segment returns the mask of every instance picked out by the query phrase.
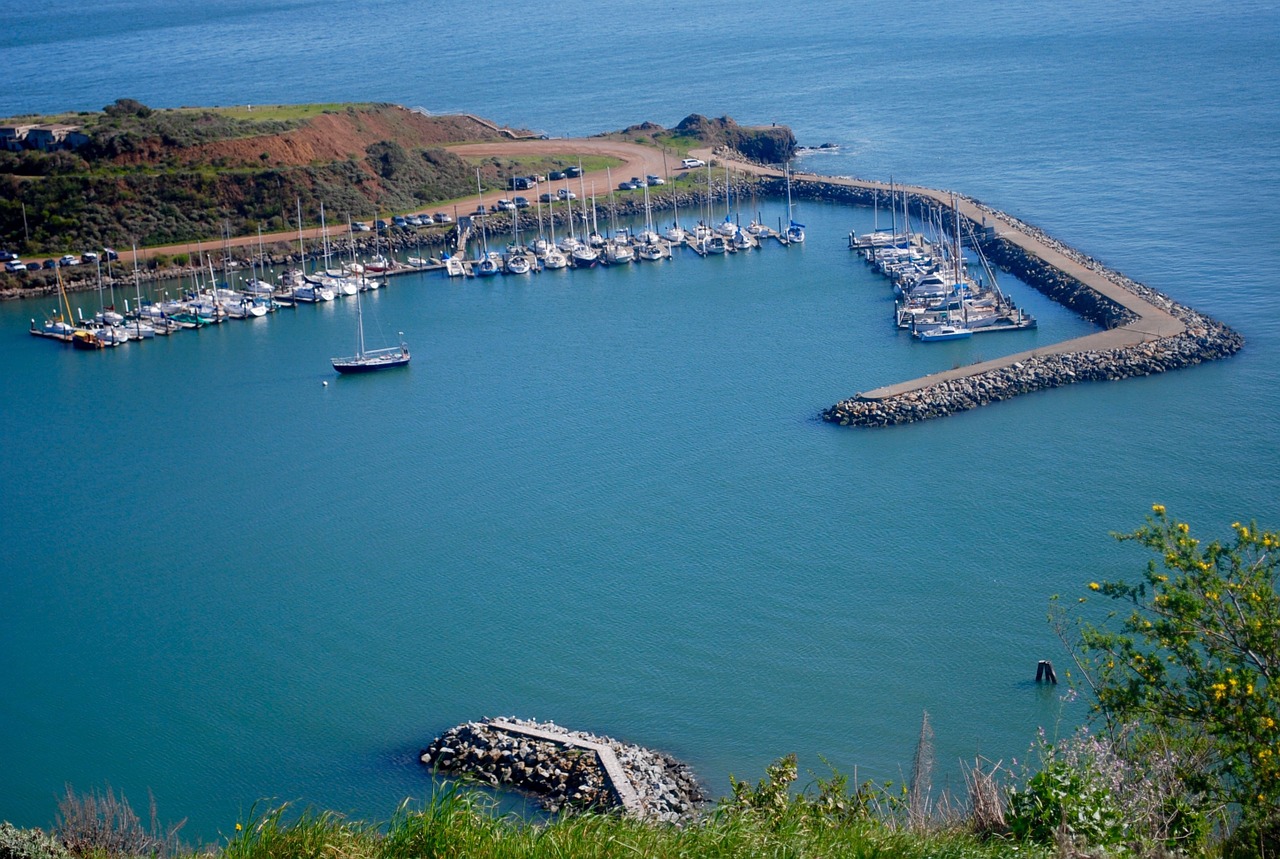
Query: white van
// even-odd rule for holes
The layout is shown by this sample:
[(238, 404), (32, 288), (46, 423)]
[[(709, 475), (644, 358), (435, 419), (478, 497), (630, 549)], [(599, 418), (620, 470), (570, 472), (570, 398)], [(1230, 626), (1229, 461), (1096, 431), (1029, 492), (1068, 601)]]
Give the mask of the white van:
[(685, 158), (682, 162), (682, 169), (696, 168), (705, 166), (705, 162), (699, 159), (693, 158)]

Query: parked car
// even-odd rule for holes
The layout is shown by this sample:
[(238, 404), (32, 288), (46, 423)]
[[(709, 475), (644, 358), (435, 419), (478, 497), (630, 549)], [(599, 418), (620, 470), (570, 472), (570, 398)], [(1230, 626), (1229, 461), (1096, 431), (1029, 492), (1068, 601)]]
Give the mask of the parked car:
[(573, 191), (563, 188), (558, 190), (557, 195), (561, 200), (576, 200), (576, 195)]
[(564, 169), (564, 176), (567, 178), (579, 178), (582, 174), (582, 168), (576, 166), (572, 166)]
[(565, 179), (566, 175), (564, 171), (553, 171), (548, 176), (549, 180), (554, 181)]
[(68, 254), (61, 257), (57, 263), (61, 266), (70, 266), (79, 264), (80, 260), (76, 255)]
[(119, 259), (119, 255), (114, 249), (110, 248), (103, 248), (105, 259), (109, 261), (114, 261)]
[(520, 196), (516, 196), (513, 201), (516, 208), (519, 209), (527, 208), (530, 204), (527, 198)]
[(629, 181), (623, 181), (618, 184), (618, 189), (626, 191), (627, 190), (635, 190), (637, 186), (633, 182)]
[(446, 224), (453, 223), (453, 217), (449, 214), (445, 212), (438, 212), (433, 215), (433, 222), (440, 224)]
[(405, 221), (408, 226), (418, 227), (422, 225), (421, 219), (416, 215), (405, 216)]
[(5, 262), (5, 271), (10, 273), (19, 272), (24, 272), (27, 270), (27, 266), (19, 259), (12, 259)]
[(95, 263), (99, 260), (99, 255), (95, 252), (86, 252), (81, 255), (81, 262), (86, 264)]
[(393, 216), (392, 221), (393, 226), (402, 227), (402, 228), (407, 226), (407, 219), (403, 216)]
[[(40, 267), (45, 270), (52, 270), (57, 268), (57, 261), (51, 259), (47, 259), (42, 262)], [(29, 266), (27, 270), (32, 270), (33, 266)]]
[(695, 158), (684, 158), (682, 161), (682, 169), (688, 169), (702, 167), (706, 166), (703, 160)]
[(540, 201), (547, 203), (553, 202), (556, 198), (556, 196), (549, 192), (545, 192), (540, 195)]
[(517, 208), (515, 203), (511, 200), (503, 198), (505, 199), (499, 199), (495, 205), (495, 209), (498, 211), (512, 211)]
[(388, 227), (388, 223), (385, 220), (379, 219), (374, 222), (375, 231), (382, 232), (386, 231)]
[(18, 255), (16, 253), (9, 251), (0, 251), (0, 262), (7, 262), (19, 259)]
[(647, 175), (646, 179), (648, 186), (657, 186), (664, 185), (665, 181), (662, 177), (655, 175)]

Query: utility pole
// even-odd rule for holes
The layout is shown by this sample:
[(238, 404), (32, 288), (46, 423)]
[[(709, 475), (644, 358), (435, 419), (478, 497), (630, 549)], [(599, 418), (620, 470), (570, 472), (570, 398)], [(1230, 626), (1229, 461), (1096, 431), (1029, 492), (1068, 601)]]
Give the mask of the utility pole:
[(25, 208), (25, 202), (21, 202), (24, 227), (24, 243), (29, 245), (29, 232), (27, 218)]

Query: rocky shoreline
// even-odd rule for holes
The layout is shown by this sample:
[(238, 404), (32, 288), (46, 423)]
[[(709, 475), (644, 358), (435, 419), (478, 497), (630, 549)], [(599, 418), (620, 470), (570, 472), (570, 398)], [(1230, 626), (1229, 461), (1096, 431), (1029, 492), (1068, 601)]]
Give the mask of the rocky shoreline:
[[(674, 823), (691, 818), (707, 801), (707, 794), (689, 767), (669, 755), (606, 737), (568, 730), (556, 724), (510, 718), (470, 722), (451, 728), (420, 752), (420, 762), (444, 774), (464, 774), (491, 786), (513, 789), (537, 799), (551, 813), (616, 810), (646, 819)], [(603, 758), (610, 750), (626, 783), (615, 786)], [(599, 754), (594, 747), (601, 747), (607, 751)]]

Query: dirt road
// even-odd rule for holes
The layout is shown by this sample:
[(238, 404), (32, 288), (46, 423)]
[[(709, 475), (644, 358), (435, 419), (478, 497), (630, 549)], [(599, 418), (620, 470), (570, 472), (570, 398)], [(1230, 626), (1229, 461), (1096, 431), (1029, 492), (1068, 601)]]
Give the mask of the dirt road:
[[(623, 163), (611, 169), (615, 183), (634, 176), (667, 175), (668, 169), (678, 167), (678, 161), (669, 155), (665, 166), (662, 151), (643, 145), (600, 139), (566, 139), (518, 140), (448, 146), (448, 150), (464, 158), (557, 156), (570, 159), (582, 156), (601, 156), (619, 159)], [(179, 244), (138, 249), (139, 260), (161, 254), (194, 254), (201, 248), (215, 251), (223, 246), (223, 242), (212, 240), (208, 242)], [(580, 195), (583, 188), (590, 194), (593, 184), (598, 196), (608, 195), (609, 170), (585, 172), (581, 179), (569, 180), (569, 189)], [(487, 191), (478, 200), (448, 201), (425, 207), (434, 210), (452, 209), (456, 203), (461, 214), (470, 213), (481, 202), (488, 208), (500, 198), (515, 194), (507, 191)], [(264, 243), (297, 242), (297, 229), (262, 235)], [(258, 235), (232, 237), (229, 244), (237, 247), (257, 245)], [(305, 237), (314, 239), (322, 236), (319, 227), (302, 231)], [(131, 251), (119, 249), (121, 260), (131, 263), (133, 256)], [(332, 235), (341, 235), (346, 228), (336, 225), (330, 228)]]

